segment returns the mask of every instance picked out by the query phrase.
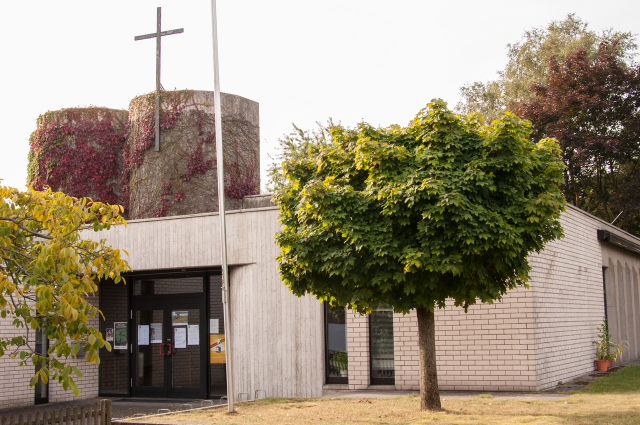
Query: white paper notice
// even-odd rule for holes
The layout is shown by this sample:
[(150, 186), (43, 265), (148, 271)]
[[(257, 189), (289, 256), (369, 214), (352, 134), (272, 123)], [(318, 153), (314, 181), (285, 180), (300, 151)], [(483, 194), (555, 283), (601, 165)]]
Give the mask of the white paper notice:
[(187, 330), (186, 328), (182, 327), (180, 328), (176, 327), (175, 329), (174, 327), (175, 348), (186, 348)]
[(188, 325), (188, 345), (199, 345), (199, 325)]
[(150, 343), (162, 343), (162, 323), (151, 323), (150, 328), (151, 333), (150, 338)]
[(219, 319), (210, 319), (210, 334), (219, 334)]
[(149, 345), (149, 325), (138, 325), (138, 345), (141, 346), (145, 345)]

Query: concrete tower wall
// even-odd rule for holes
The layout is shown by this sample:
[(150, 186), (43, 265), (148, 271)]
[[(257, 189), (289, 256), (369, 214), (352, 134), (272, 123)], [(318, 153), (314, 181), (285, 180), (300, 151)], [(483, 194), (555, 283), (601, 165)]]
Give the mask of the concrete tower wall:
[[(215, 135), (214, 93), (205, 91), (163, 92), (162, 104), (160, 152), (156, 152), (149, 131), (155, 120), (152, 118), (154, 94), (137, 97), (132, 100), (130, 107), (130, 121), (128, 143), (125, 159), (131, 164), (129, 174), (123, 177), (129, 182), (129, 218), (134, 219), (213, 212), (218, 210)], [(240, 209), (243, 196), (259, 194), (260, 174), (259, 106), (257, 102), (236, 95), (221, 93), (223, 138), (225, 157), (225, 177), (226, 205), (228, 210)]]

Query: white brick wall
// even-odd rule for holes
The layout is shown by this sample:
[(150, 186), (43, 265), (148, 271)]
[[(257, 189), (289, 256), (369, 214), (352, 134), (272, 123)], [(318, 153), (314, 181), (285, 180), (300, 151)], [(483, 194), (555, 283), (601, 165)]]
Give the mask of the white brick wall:
[[(0, 357), (0, 409), (33, 405), (35, 394), (34, 389), (29, 387), (29, 383), (35, 372), (35, 367), (30, 365), (23, 367), (18, 366), (19, 360), (10, 360), (7, 355)], [(98, 393), (98, 366), (90, 364), (83, 359), (69, 361), (72, 366), (78, 367), (84, 374), (84, 378), (75, 380), (81, 392), (77, 399), (95, 397)], [(71, 391), (64, 391), (57, 381), (49, 381), (49, 402), (68, 401), (76, 398)], [(17, 329), (11, 324), (12, 319), (0, 319), (0, 333), (4, 336), (16, 336), (24, 333)], [(89, 324), (97, 328), (98, 320), (97, 316), (89, 320)], [(31, 341), (35, 341), (35, 332), (31, 331), (28, 336)], [(97, 297), (88, 299), (91, 303), (97, 305)]]
[[(471, 306), (465, 315), (463, 308), (456, 308), (449, 302), (446, 309), (436, 311), (436, 344), (439, 387), (444, 390), (522, 391), (535, 389), (533, 304), (531, 291), (522, 288), (508, 294), (502, 302), (491, 305), (481, 305)], [(394, 344), (395, 388), (399, 390), (419, 390), (419, 365), (417, 315), (413, 311), (406, 315), (394, 313)], [(347, 326), (349, 361), (349, 389), (367, 389), (369, 385), (369, 360), (368, 319), (364, 316), (354, 316), (352, 312), (347, 312)]]
[(530, 284), (534, 294), (536, 368), (538, 390), (554, 386), (560, 382), (594, 370), (595, 346), (591, 343), (597, 339), (597, 328), (602, 322), (604, 315), (604, 291), (603, 286), (601, 248), (597, 238), (598, 221), (577, 209), (568, 207), (561, 220), (565, 235), (564, 239), (548, 244), (540, 254), (530, 256), (530, 263), (532, 268)]
[(521, 288), (507, 294), (502, 301), (492, 305), (482, 304), (471, 306), (466, 314), (463, 309), (454, 307), (452, 302), (447, 303), (447, 309), (436, 311), (436, 346), (440, 388), (451, 390), (524, 391), (533, 389), (535, 382), (533, 304), (531, 291)]
[[(79, 358), (75, 360), (69, 357), (68, 364), (79, 368), (84, 375), (83, 378), (78, 378), (74, 375), (72, 375), (77, 386), (80, 391), (80, 395), (76, 397), (71, 390), (66, 391), (56, 382), (49, 383), (49, 402), (58, 402), (89, 398), (98, 396), (99, 368), (98, 364), (91, 364), (83, 358)], [(93, 327), (99, 330), (99, 319), (97, 314), (94, 318), (89, 318), (88, 325)], [(95, 297), (89, 296), (88, 300), (90, 304), (98, 307), (98, 297), (96, 293)]]
[[(29, 387), (29, 382), (35, 371), (35, 367), (18, 367), (19, 360), (10, 360), (6, 352), (0, 359), (0, 409), (33, 405), (34, 403), (34, 390)], [(4, 337), (12, 337), (25, 334), (20, 330), (16, 329), (12, 324), (12, 320), (8, 316), (5, 320), (0, 318), (0, 334)], [(34, 332), (30, 332), (30, 342), (35, 341), (35, 336)]]
[(369, 344), (368, 317), (363, 315), (358, 314), (354, 315), (353, 311), (347, 310), (346, 316), (347, 336), (348, 364), (349, 389), (353, 390), (362, 389), (366, 389), (369, 385), (369, 372), (370, 368), (369, 363)]

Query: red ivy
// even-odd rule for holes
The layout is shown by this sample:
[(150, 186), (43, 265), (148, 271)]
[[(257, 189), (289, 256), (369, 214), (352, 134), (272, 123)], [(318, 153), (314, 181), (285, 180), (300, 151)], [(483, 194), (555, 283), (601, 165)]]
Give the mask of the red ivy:
[(28, 184), (37, 190), (42, 190), (47, 186), (75, 197), (90, 197), (97, 201), (113, 204), (122, 204), (122, 199), (118, 196), (119, 158), (124, 146), (124, 116), (119, 117), (117, 112), (106, 108), (91, 107), (87, 108), (71, 108), (45, 114), (38, 119), (39, 126), (30, 138), (29, 169)]
[[(95, 107), (83, 108), (71, 108), (45, 114), (39, 118), (39, 127), (31, 136), (28, 183), (38, 191), (47, 186), (75, 197), (90, 197), (101, 202), (123, 205), (128, 210), (130, 191), (130, 181), (132, 170), (145, 162), (146, 155), (155, 143), (155, 94), (151, 93), (131, 103), (126, 124), (123, 112), (121, 117), (113, 110)], [(197, 148), (191, 152), (184, 152), (184, 157), (175, 159), (188, 161), (186, 173), (179, 175), (175, 193), (171, 179), (163, 188), (160, 205), (156, 211), (150, 212), (150, 217), (164, 217), (173, 203), (183, 201), (186, 195), (181, 183), (188, 182), (195, 176), (204, 174), (217, 167), (215, 159), (204, 160), (203, 147), (215, 143), (215, 131), (208, 131), (204, 126), (202, 113), (193, 100), (192, 92), (188, 91), (163, 92), (159, 127), (164, 131), (172, 129), (186, 106), (194, 106), (197, 112)], [(229, 197), (239, 199), (259, 192), (256, 158), (243, 158), (238, 147), (238, 141), (234, 139), (235, 156), (233, 163), (225, 163), (225, 194)], [(135, 119), (136, 127), (132, 128), (132, 117), (134, 113), (141, 114)]]

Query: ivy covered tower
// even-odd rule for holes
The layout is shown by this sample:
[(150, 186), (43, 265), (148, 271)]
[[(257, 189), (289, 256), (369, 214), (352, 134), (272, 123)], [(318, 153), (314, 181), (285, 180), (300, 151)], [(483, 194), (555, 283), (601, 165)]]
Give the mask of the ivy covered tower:
[(127, 111), (95, 107), (73, 108), (51, 111), (39, 116), (36, 130), (31, 134), (29, 155), (27, 184), (37, 190), (42, 190), (47, 186), (56, 191), (61, 191), (73, 197), (89, 197), (97, 201), (115, 204), (123, 204), (120, 177), (122, 169), (122, 155), (125, 144), (125, 134), (128, 115)]
[[(218, 211), (214, 108), (214, 92), (185, 90), (162, 92), (160, 115), (160, 150), (155, 152), (155, 93), (139, 96), (130, 101), (129, 111), (94, 107), (65, 109), (46, 113), (38, 118), (36, 131), (31, 135), (28, 171), (28, 184), (40, 191), (46, 186), (75, 197), (89, 197), (97, 201), (123, 205), (128, 219), (137, 219)], [(258, 103), (236, 95), (221, 93), (223, 142), (225, 153), (225, 205), (228, 210), (241, 209), (243, 196), (259, 194), (260, 185), (260, 148)]]
[[(154, 119), (155, 93), (137, 97), (131, 101), (129, 109), (129, 123), (127, 143), (124, 153), (124, 167), (122, 175), (123, 193), (128, 201), (128, 215), (130, 219), (182, 215), (218, 211), (214, 108), (214, 92), (185, 90), (162, 92), (160, 120), (161, 135), (159, 152), (154, 149), (155, 134)], [(226, 209), (232, 210), (241, 208), (243, 196), (258, 194), (260, 186), (259, 115), (258, 103), (239, 96), (222, 93), (221, 98), (225, 177)]]

